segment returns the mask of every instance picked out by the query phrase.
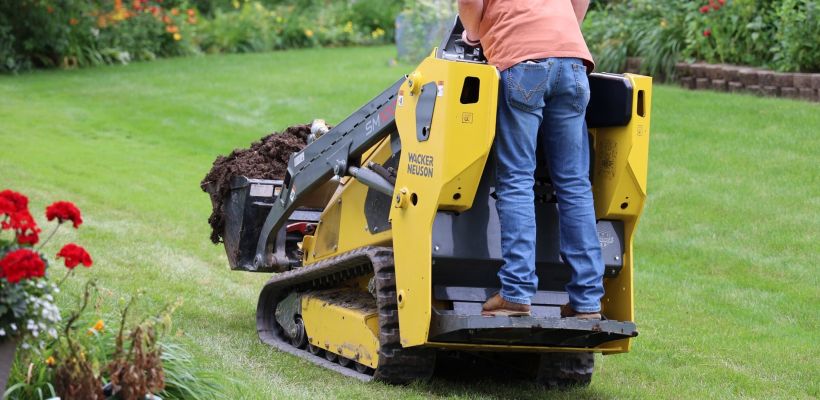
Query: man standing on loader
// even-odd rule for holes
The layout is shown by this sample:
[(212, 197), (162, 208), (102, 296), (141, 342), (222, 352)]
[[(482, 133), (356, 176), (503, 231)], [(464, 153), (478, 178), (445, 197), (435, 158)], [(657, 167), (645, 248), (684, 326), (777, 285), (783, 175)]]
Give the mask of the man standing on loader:
[(596, 220), (589, 174), (590, 154), (585, 115), (590, 93), (587, 75), (594, 66), (591, 55), (583, 38), (580, 27), (589, 5), (589, 0), (459, 0), (459, 14), (464, 26), (463, 40), (472, 46), (482, 46), (489, 63), (497, 67), (501, 74), (495, 143), (497, 209), (501, 227), (501, 245), (504, 264), (498, 273), (502, 290), (483, 304), (483, 315), (529, 315), (531, 299), (537, 291), (538, 281), (535, 271), (535, 215), (533, 186), (538, 140), (546, 152), (551, 178), (558, 200), (561, 257), (572, 269), (571, 281), (566, 286), (570, 302), (561, 308), (561, 316), (600, 320), (600, 301), (604, 293), (603, 282), (604, 264), (596, 228)]

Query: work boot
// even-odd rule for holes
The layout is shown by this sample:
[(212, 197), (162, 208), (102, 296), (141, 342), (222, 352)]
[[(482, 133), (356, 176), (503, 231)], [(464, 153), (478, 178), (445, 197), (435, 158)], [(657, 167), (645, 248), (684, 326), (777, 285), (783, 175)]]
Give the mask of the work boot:
[(585, 320), (599, 320), (603, 318), (600, 312), (578, 312), (573, 309), (569, 303), (560, 306), (560, 314), (562, 318), (575, 318)]
[(482, 307), (482, 316), (530, 316), (530, 305), (510, 302), (503, 299), (499, 294), (495, 294), (484, 303)]

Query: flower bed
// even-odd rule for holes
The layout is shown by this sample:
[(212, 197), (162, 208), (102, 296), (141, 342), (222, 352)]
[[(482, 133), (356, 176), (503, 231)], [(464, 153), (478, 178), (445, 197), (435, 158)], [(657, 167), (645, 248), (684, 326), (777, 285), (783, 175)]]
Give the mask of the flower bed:
[[(741, 65), (783, 72), (820, 72), (820, 47), (816, 44), (820, 33), (820, 12), (816, 0), (708, 0), (660, 2), (648, 0), (598, 2), (589, 13), (583, 27), (585, 36), (598, 64), (598, 70), (615, 72), (636, 67), (634, 63), (627, 65), (630, 57), (640, 57), (643, 61), (635, 72), (647, 73), (661, 80), (674, 79), (677, 73), (676, 62)], [(713, 82), (700, 81), (701, 86), (712, 86)]]
[(383, 2), (379, 0), (234, 0), (222, 2), (205, 0), (195, 2), (179, 0), (21, 0), (17, 1), (0, 1), (0, 72), (14, 72), (33, 68), (70, 67), (123, 63), (165, 57), (191, 55), (206, 52), (244, 52), (267, 51), (298, 47), (381, 44), (393, 42), (394, 20), (404, 2)]
[[(170, 327), (170, 314), (181, 304), (181, 300), (171, 303), (155, 316), (127, 326), (128, 311), (139, 294), (125, 303), (120, 312), (118, 329), (109, 331), (103, 318), (90, 323), (84, 313), (97, 294), (96, 280), (88, 280), (77, 307), (63, 319), (54, 297), (79, 265), (90, 268), (94, 261), (84, 248), (73, 243), (66, 244), (56, 253), (56, 257), (63, 260), (66, 270), (56, 283), (52, 282), (54, 274), (45, 255), (42, 251), (63, 223), (69, 223), (77, 230), (83, 223), (82, 213), (72, 202), (57, 201), (46, 208), (46, 220), (58, 222), (47, 238), (40, 243), (41, 230), (30, 212), (27, 196), (11, 190), (2, 190), (0, 194), (0, 392), (8, 399), (59, 398), (66, 400), (99, 400), (113, 398), (128, 400), (141, 400), (156, 392), (167, 399), (222, 398), (220, 385), (203, 381), (210, 373), (197, 369), (190, 361), (190, 356), (178, 346), (160, 344), (160, 334)], [(5, 386), (10, 376), (12, 384), (6, 391)], [(11, 364), (16, 352), (16, 363)]]

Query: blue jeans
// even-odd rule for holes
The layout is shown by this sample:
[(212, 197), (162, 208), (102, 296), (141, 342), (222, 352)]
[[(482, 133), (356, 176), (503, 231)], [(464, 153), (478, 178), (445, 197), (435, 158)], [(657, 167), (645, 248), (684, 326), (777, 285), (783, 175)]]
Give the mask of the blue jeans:
[(501, 227), (501, 245), (504, 264), (498, 274), (502, 285), (501, 298), (514, 303), (529, 304), (537, 289), (538, 281), (535, 271), (535, 252), (536, 234), (534, 200), (534, 173), (536, 166), (536, 147), (539, 139), (547, 155), (551, 178), (558, 200), (560, 249), (562, 258), (572, 269), (571, 280), (566, 287), (572, 307), (579, 312), (598, 312), (603, 294), (603, 260), (597, 234), (594, 206), (589, 175), (589, 140), (585, 122), (585, 112), (589, 99), (589, 86), (585, 67), (581, 60), (572, 58), (551, 58), (532, 63), (520, 63), (502, 72), (498, 106), (497, 131), (495, 141), (497, 209)]

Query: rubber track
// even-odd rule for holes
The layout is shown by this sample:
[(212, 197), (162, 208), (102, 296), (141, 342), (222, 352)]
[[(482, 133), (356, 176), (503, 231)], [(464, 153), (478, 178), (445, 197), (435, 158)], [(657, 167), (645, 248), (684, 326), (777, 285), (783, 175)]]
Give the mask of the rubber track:
[(565, 388), (575, 386), (587, 386), (591, 383), (591, 379), (594, 371), (594, 357), (593, 353), (545, 353), (541, 355), (539, 368), (536, 379), (536, 382), (550, 389)]
[[(435, 350), (415, 347), (411, 348), (403, 348), (400, 343), (398, 313), (396, 294), (395, 271), (392, 248), (382, 247), (365, 247), (303, 267), (275, 275), (265, 284), (260, 295), (257, 310), (257, 331), (262, 342), (322, 366), (352, 377), (365, 381), (374, 379), (395, 384), (405, 384), (415, 380), (429, 379), (433, 372), (435, 361)], [(379, 365), (372, 376), (344, 367), (304, 350), (292, 347), (275, 320), (274, 313), (279, 300), (294, 290), (317, 290), (331, 287), (342, 281), (367, 274), (371, 272), (375, 272), (380, 333)]]

